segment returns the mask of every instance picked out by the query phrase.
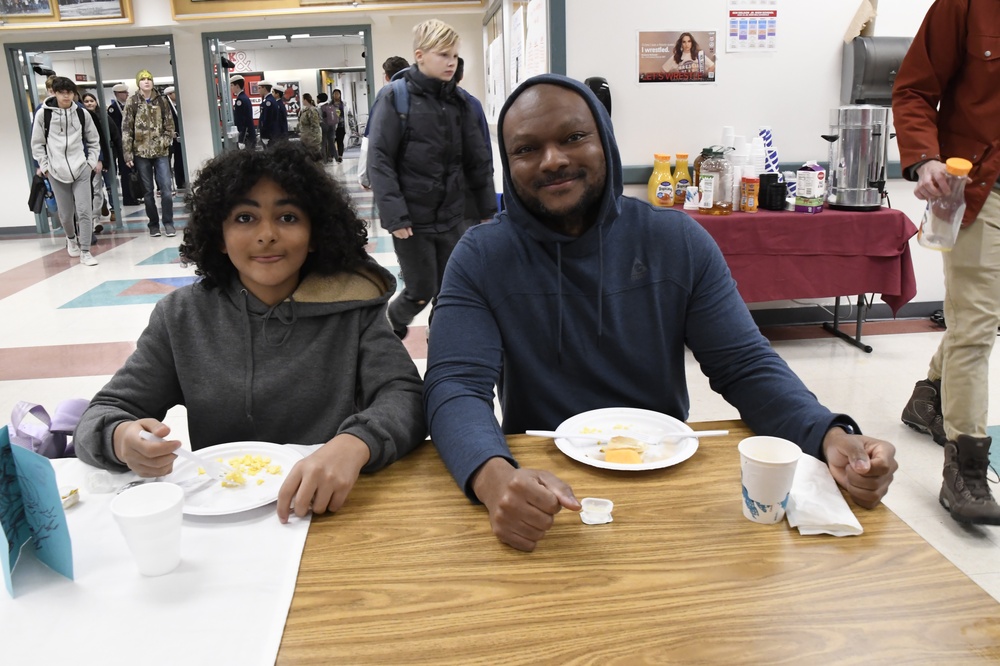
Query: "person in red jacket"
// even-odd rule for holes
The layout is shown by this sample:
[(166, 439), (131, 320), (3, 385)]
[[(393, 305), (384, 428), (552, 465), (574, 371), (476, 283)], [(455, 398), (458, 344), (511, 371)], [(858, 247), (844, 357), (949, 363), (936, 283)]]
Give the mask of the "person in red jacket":
[(955, 520), (965, 523), (1000, 524), (1000, 508), (991, 495), (986, 478), (991, 440), (986, 433), (988, 404), (988, 362), (1000, 322), (1000, 89), (1000, 5), (996, 0), (937, 0), (929, 9), (899, 69), (893, 91), (893, 110), (904, 177), (917, 182), (914, 192), (921, 201), (938, 197), (949, 191), (944, 160), (955, 156), (967, 159), (974, 165), (965, 188), (966, 210), (955, 248), (943, 255), (946, 293), (943, 309), (948, 328), (931, 362), (926, 379), (919, 380), (902, 414), (903, 423), (929, 434), (945, 448), (944, 480), (939, 499)]

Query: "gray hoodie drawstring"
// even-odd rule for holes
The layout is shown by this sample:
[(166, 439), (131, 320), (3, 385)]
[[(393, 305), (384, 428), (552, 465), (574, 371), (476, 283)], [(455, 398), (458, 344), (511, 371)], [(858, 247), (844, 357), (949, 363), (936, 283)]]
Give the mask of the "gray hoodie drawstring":
[(254, 372), (254, 362), (252, 346), (252, 334), (251, 327), (247, 305), (248, 292), (245, 288), (240, 290), (240, 307), (244, 320), (244, 329), (246, 348), (246, 364), (247, 368), (244, 380), (245, 406), (245, 413), (252, 426), (253, 421), (252, 412), (252, 380)]
[[(279, 346), (283, 345), (291, 333), (294, 325), (297, 320), (297, 315), (294, 298), (289, 297), (289, 305), (291, 312), (291, 316), (287, 319), (283, 317), (281, 313), (278, 309), (282, 303), (279, 303), (269, 309), (264, 315), (262, 329), (264, 339), (266, 343), (272, 346)], [(280, 340), (276, 342), (271, 341), (267, 335), (267, 324), (272, 315), (281, 323), (285, 325), (285, 331)]]

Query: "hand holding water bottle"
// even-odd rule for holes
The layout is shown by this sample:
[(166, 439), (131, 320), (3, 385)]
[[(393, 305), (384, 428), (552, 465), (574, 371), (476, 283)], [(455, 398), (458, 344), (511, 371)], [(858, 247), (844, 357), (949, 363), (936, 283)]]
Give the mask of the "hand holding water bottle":
[(973, 163), (961, 158), (949, 158), (945, 164), (935, 160), (923, 164), (918, 170), (919, 180), (914, 192), (919, 199), (928, 200), (928, 205), (923, 217), (918, 235), (918, 242), (925, 247), (941, 251), (949, 251), (953, 248), (959, 232), (966, 207), (964, 193), (964, 188)]

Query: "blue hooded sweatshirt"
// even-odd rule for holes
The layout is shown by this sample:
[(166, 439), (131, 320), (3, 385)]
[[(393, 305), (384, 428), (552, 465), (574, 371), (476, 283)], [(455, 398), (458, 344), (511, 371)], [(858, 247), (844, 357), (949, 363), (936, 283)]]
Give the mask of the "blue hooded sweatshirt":
[[(762, 336), (740, 296), (722, 254), (712, 238), (698, 223), (681, 211), (653, 208), (648, 203), (623, 195), (622, 164), (607, 111), (587, 86), (563, 76), (547, 74), (529, 79), (510, 96), (500, 113), (498, 127), (507, 208), (491, 222), (470, 228), (450, 257), (435, 309), (425, 379), (425, 406), (432, 438), (451, 474), (473, 501), (469, 478), (488, 459), (499, 455), (516, 465), (503, 436), (531, 429), (555, 429), (565, 419), (588, 410), (613, 407), (643, 408), (686, 420), (689, 408), (685, 371), (685, 345), (691, 349), (712, 387), (737, 409), (753, 432), (787, 438), (815, 457), (821, 457), (822, 438), (832, 425), (858, 426), (849, 417), (834, 414), (820, 404)], [(596, 223), (579, 237), (563, 235), (542, 224), (523, 204), (512, 183), (502, 129), (510, 106), (527, 88), (546, 83), (571, 89), (585, 99), (597, 122), (608, 172)], [(494, 387), (499, 385), (504, 427), (497, 423), (493, 406)]]

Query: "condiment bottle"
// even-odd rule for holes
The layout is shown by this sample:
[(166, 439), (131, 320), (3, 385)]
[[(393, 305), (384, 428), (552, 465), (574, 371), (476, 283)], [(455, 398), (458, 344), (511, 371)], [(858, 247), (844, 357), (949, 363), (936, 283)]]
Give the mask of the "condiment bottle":
[(721, 150), (713, 150), (710, 156), (703, 161), (700, 168), (699, 190), (700, 194), (699, 213), (714, 215), (728, 215), (732, 213), (732, 167)]
[(662, 207), (672, 207), (675, 201), (673, 178), (670, 167), (670, 154), (654, 154), (654, 165), (653, 172), (648, 182), (647, 193), (649, 201), (653, 206)]
[(700, 171), (700, 167), (704, 160), (708, 158), (714, 150), (710, 147), (708, 148), (703, 148), (700, 154), (694, 159), (692, 170), (692, 185), (699, 186)]
[(951, 158), (946, 161), (947, 180), (951, 191), (943, 196), (929, 200), (918, 233), (918, 241), (922, 246), (939, 251), (949, 251), (953, 248), (959, 232), (966, 207), (964, 189), (968, 174), (973, 166), (971, 162), (961, 158)]
[(758, 212), (758, 205), (760, 181), (758, 177), (743, 177), (742, 182), (741, 211), (749, 213), (754, 213)]
[(674, 172), (674, 191), (675, 201), (679, 206), (684, 204), (686, 193), (686, 189), (691, 183), (691, 176), (688, 164), (688, 153), (676, 153), (677, 163)]

